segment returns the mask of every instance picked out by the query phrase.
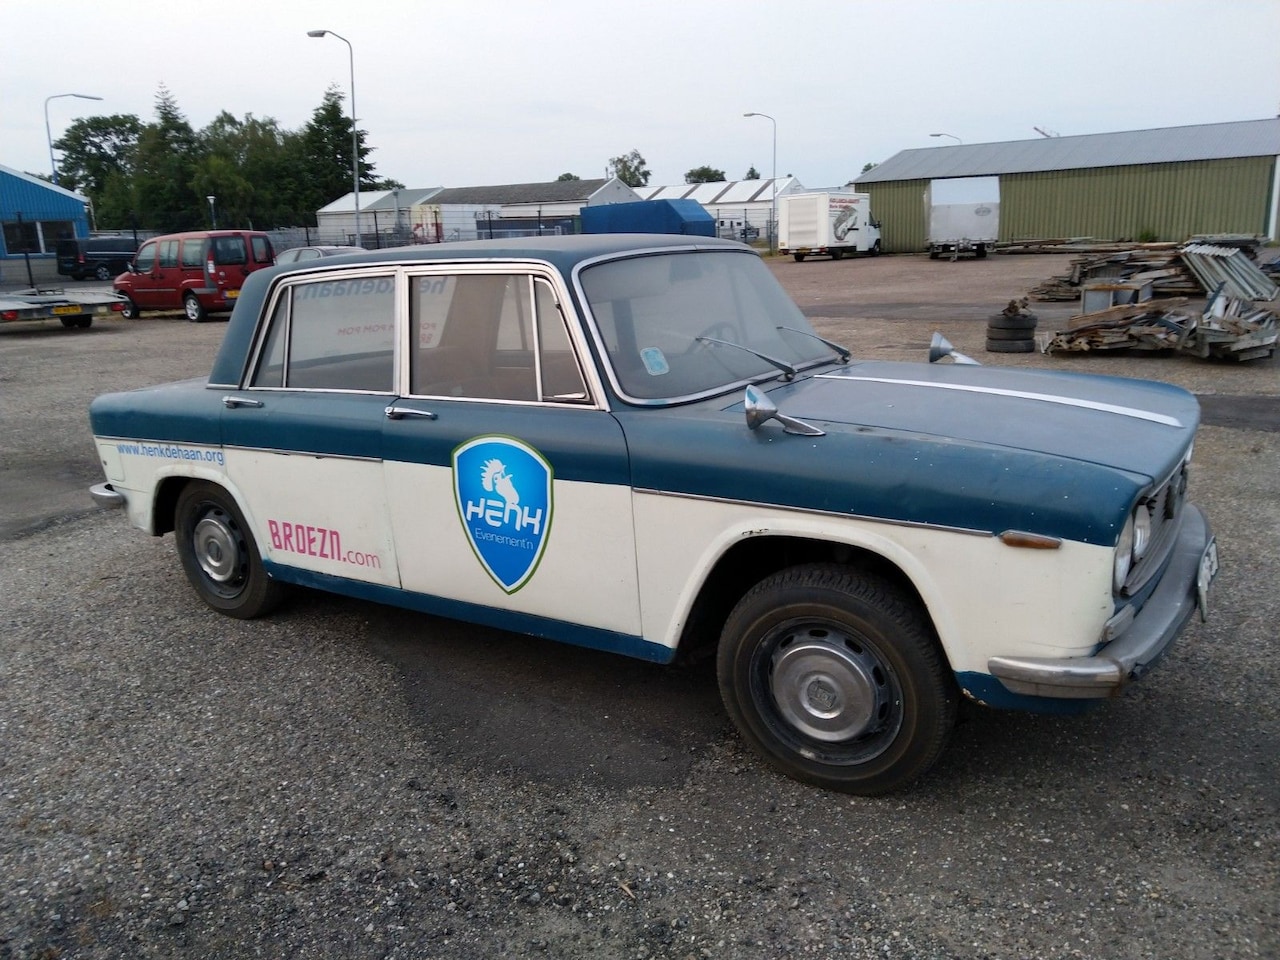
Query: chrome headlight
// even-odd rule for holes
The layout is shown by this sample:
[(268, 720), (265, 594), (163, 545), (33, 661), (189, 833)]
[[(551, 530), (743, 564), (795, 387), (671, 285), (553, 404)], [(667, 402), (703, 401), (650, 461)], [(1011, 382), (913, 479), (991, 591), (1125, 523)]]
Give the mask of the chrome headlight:
[(1135, 526), (1134, 515), (1131, 513), (1122, 530), (1115, 548), (1113, 580), (1113, 587), (1116, 593), (1120, 592), (1132, 568), (1133, 560), (1133, 551), (1135, 536)]

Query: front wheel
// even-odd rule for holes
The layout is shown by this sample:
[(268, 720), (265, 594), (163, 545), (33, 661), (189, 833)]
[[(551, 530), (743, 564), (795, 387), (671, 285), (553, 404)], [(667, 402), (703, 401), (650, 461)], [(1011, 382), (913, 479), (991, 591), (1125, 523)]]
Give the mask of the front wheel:
[(106, 264), (100, 264), (95, 268), (94, 275), (98, 281), (107, 281), (112, 279), (113, 275)]
[(175, 510), (175, 532), (177, 551), (188, 580), (206, 603), (219, 612), (241, 619), (250, 619), (266, 614), (277, 606), (283, 594), (283, 586), (267, 576), (254, 538), (232, 498), (216, 484), (201, 481), (188, 484), (179, 497)]
[(793, 254), (795, 262), (799, 263), (804, 261), (806, 257), (806, 254), (800, 253)]
[(203, 322), (207, 316), (207, 312), (196, 295), (190, 292), (184, 295), (183, 302), (185, 314), (188, 320), (192, 322)]
[(865, 795), (880, 794), (900, 787), (924, 773), (941, 754), (954, 724), (959, 696), (951, 671), (919, 607), (889, 581), (841, 566), (824, 564), (793, 567), (766, 578), (743, 597), (726, 621), (718, 652), (718, 678), (724, 705), (744, 738), (776, 768), (792, 777), (824, 788)]
[(136, 304), (128, 295), (122, 295), (124, 298), (124, 305), (120, 315), (126, 319), (138, 319), (141, 313)]

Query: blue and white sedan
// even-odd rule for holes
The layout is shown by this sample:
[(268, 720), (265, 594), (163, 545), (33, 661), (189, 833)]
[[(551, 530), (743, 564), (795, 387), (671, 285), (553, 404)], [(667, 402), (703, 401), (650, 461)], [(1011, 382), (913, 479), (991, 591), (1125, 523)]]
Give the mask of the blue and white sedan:
[(1198, 608), (1203, 615), (1218, 556), (1205, 518), (1186, 496), (1199, 409), (1193, 395), (1164, 384), (964, 364), (863, 362), (816, 334), (755, 253), (737, 242), (682, 237), (608, 235), (458, 243), (335, 257), (256, 272), (246, 281), (209, 378), (97, 398), (91, 424), (107, 481), (92, 489), (98, 502), (123, 506), (132, 524), (156, 536), (174, 532), (178, 556), (194, 589), (213, 609), (244, 619), (269, 613), (291, 586), (321, 589), (665, 663), (677, 657), (715, 656), (725, 706), (746, 741), (785, 774), (828, 788), (872, 795), (896, 788), (925, 772), (944, 749), (962, 695), (994, 707), (1063, 712), (1113, 697), (1152, 668)]

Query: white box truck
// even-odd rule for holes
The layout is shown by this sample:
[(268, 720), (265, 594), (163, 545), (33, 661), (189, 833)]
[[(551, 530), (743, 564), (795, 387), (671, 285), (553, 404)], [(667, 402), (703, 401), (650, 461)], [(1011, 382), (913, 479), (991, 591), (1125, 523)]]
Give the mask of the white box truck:
[(870, 194), (829, 191), (785, 195), (778, 198), (779, 252), (784, 255), (791, 254), (798, 263), (810, 255), (828, 255), (838, 261), (847, 253), (879, 255), (881, 247), (879, 225), (871, 216)]
[(972, 254), (981, 260), (994, 247), (999, 235), (999, 177), (991, 176), (939, 179), (932, 180), (924, 193), (927, 249), (932, 260), (947, 255), (953, 260), (964, 254)]

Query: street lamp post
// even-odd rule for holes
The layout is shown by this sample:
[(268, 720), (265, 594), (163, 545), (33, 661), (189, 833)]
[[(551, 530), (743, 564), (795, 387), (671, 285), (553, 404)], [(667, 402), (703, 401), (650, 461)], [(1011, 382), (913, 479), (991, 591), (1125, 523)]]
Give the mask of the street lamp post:
[(772, 128), (772, 161), (771, 194), (771, 220), (769, 229), (770, 251), (771, 255), (776, 252), (777, 204), (777, 165), (776, 161), (777, 151), (777, 127), (775, 118), (769, 115), (757, 112), (745, 112), (743, 117), (760, 117), (771, 120)]
[(948, 133), (930, 133), (929, 136), (934, 138), (947, 137), (954, 140), (958, 143), (963, 144), (963, 142), (960, 138)]
[(216, 211), (215, 207), (216, 201), (216, 195), (208, 195), (206, 198), (209, 206), (211, 218), (211, 225), (212, 229), (217, 229)]
[(354, 79), (354, 55), (352, 43), (344, 37), (330, 30), (319, 29), (307, 31), (307, 36), (314, 38), (319, 38), (330, 35), (347, 44), (349, 51), (350, 75), (350, 90), (352, 125), (352, 167), (355, 214), (356, 244), (362, 245), (360, 222), (360, 205), (358, 159), (358, 142)]
[(98, 101), (104, 100), (98, 96), (75, 93), (66, 93), (51, 96), (46, 98), (44, 104), (44, 113), (52, 176), (52, 182), (56, 185), (58, 181), (58, 173), (56, 163), (54, 159), (52, 138), (49, 117), (49, 102), (53, 99), (69, 97)]

